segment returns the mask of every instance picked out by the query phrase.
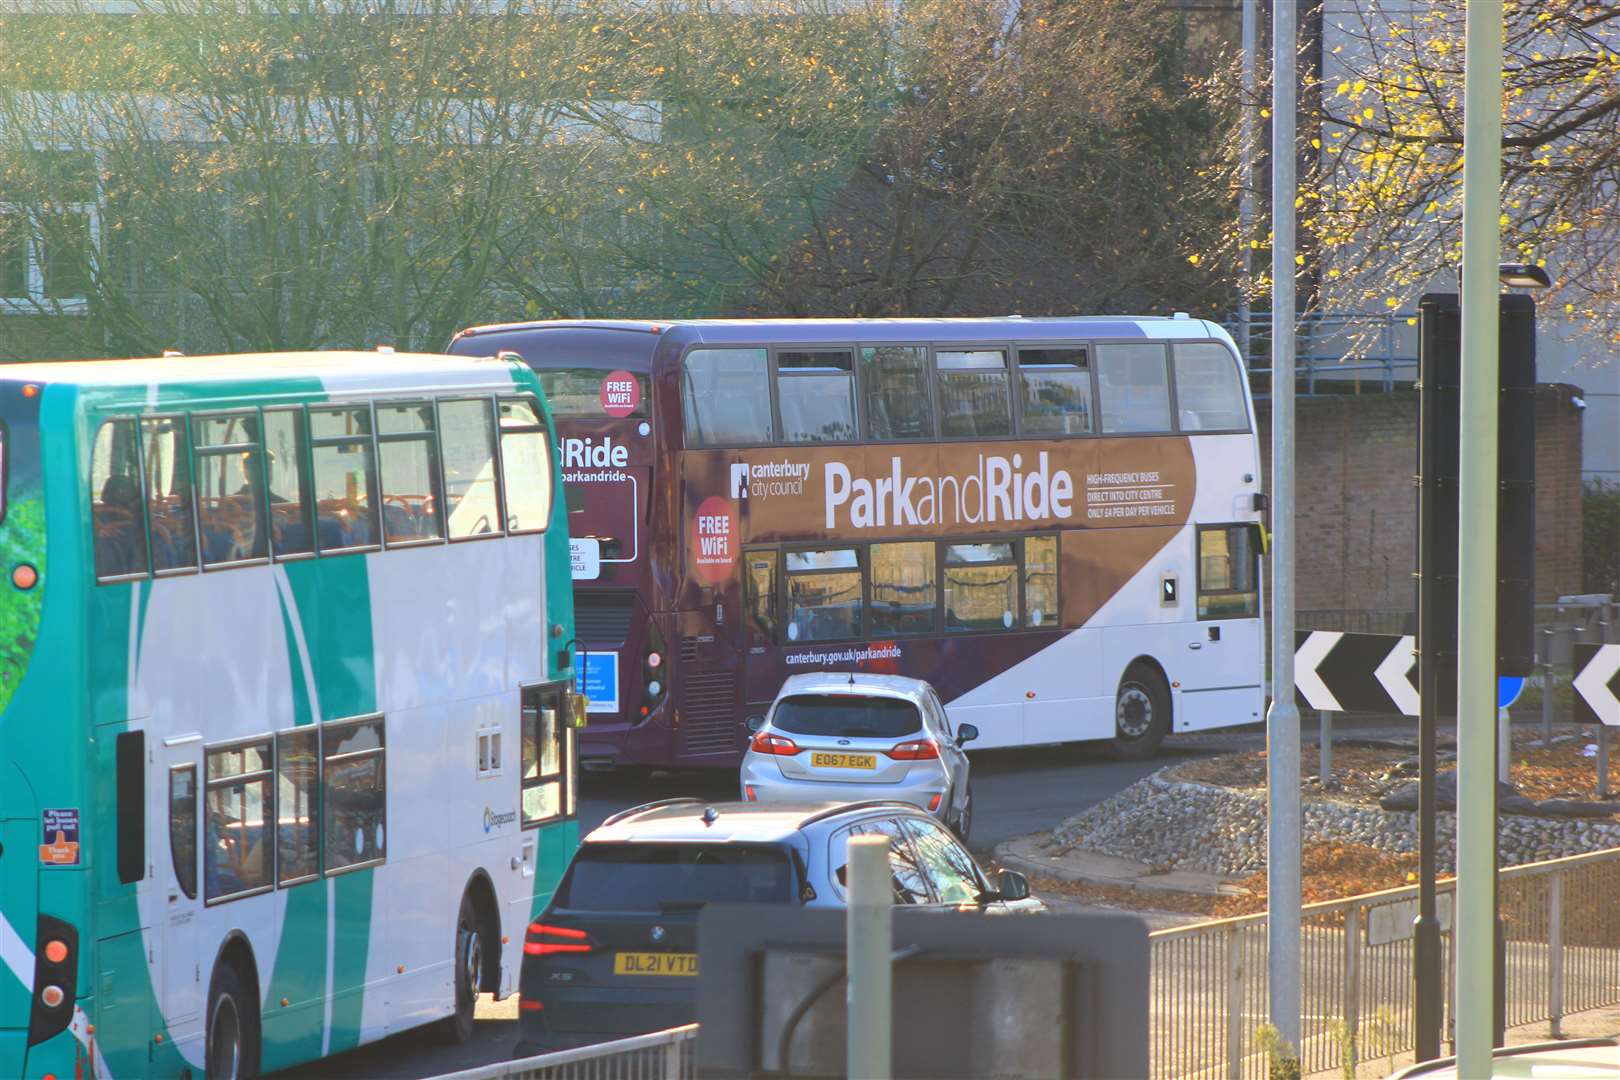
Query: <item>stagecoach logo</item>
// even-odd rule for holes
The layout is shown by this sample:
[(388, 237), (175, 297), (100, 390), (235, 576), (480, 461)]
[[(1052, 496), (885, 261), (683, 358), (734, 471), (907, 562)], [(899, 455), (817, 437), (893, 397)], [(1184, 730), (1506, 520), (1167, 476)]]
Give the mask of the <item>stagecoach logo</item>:
[(494, 828), (509, 824), (516, 820), (516, 811), (497, 813), (486, 807), (483, 817), (483, 828), (486, 833), (491, 832)]
[(901, 457), (891, 457), (890, 475), (871, 479), (854, 476), (849, 467), (836, 461), (826, 465), (824, 485), (825, 527), (830, 531), (840, 528), (840, 509), (847, 515), (847, 525), (857, 529), (892, 526), (930, 526), (1071, 519), (1073, 515), (1074, 481), (1067, 470), (1050, 466), (1049, 453), (1043, 450), (1027, 467), (1022, 453), (1009, 456), (977, 454), (974, 470), (966, 475), (906, 475)]

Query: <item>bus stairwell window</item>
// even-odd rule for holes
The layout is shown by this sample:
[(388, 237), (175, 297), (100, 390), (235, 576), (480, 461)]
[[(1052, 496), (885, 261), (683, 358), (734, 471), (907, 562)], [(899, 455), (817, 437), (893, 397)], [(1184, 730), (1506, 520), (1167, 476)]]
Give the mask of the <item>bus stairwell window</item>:
[(270, 741), (264, 741), (210, 749), (206, 752), (204, 860), (206, 899), (213, 900), (266, 887), (272, 883), (273, 849)]
[(1182, 431), (1247, 431), (1248, 425), (1240, 376), (1235, 359), (1221, 344), (1214, 342), (1177, 343), (1173, 348), (1179, 426)]
[(787, 603), (786, 636), (790, 643), (849, 639), (861, 636), (863, 624), (863, 584), (858, 550), (850, 548), (807, 551), (791, 551), (786, 554)]
[(552, 501), (552, 468), (551, 443), (535, 403), (528, 399), (511, 399), (500, 402), (500, 435), (507, 532), (540, 532), (547, 527)]
[(851, 354), (848, 350), (783, 351), (777, 353), (777, 392), (782, 425), (782, 440), (788, 442), (848, 441), (855, 437), (854, 383)]
[(439, 408), (441, 449), (445, 479), (445, 502), (449, 535), (453, 539), (498, 534), (502, 528), (496, 485), (495, 428), (491, 401), (485, 399), (440, 401)]
[(321, 803), (325, 821), (325, 869), (328, 873), (348, 866), (380, 861), (386, 857), (386, 749), (384, 724), (381, 718), (327, 726), (324, 731)]
[(942, 350), (936, 353), (942, 433), (944, 437), (991, 437), (1008, 435), (1012, 432), (1006, 354), (1000, 350)]
[(313, 877), (320, 872), (319, 857), (320, 836), (318, 832), (321, 782), (318, 728), (312, 725), (278, 734), (276, 751), (277, 795), (277, 827), (276, 831), (278, 882), (284, 884)]
[(1058, 624), (1059, 599), (1058, 586), (1058, 541), (1056, 536), (1028, 536), (1023, 542), (1023, 625), (1032, 628), (1042, 627), (1055, 628)]
[(191, 492), (190, 473), (183, 420), (175, 417), (155, 417), (142, 419), (143, 478), (145, 483), (153, 570), (159, 572), (196, 567), (199, 561)]
[(682, 396), (686, 443), (690, 447), (758, 444), (772, 441), (775, 436), (772, 422), (768, 356), (764, 348), (743, 349), (694, 349), (686, 355), (682, 373)]
[(171, 768), (169, 775), (169, 832), (171, 861), (176, 883), (188, 898), (195, 900), (197, 877), (197, 772), (194, 763)]
[(92, 452), (90, 489), (95, 560), (97, 577), (107, 578), (146, 573), (148, 569), (147, 537), (143, 522), (139, 459), (134, 422), (130, 418), (106, 421), (98, 429)]
[(936, 548), (933, 543), (924, 541), (874, 544), (869, 547), (870, 607), (871, 635), (879, 637), (934, 633), (937, 625), (937, 603)]
[(1163, 345), (1155, 343), (1108, 343), (1096, 347), (1102, 429), (1106, 433), (1132, 433), (1169, 432), (1171, 428), (1166, 350)]

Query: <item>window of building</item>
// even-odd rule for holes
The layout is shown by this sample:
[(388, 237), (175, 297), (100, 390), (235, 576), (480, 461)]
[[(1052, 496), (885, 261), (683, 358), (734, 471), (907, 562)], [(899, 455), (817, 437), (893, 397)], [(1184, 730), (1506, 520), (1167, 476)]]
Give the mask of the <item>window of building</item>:
[(1257, 617), (1259, 613), (1259, 557), (1258, 528), (1251, 524), (1199, 527), (1198, 535), (1198, 618), (1205, 619)]
[(941, 434), (953, 438), (1006, 436), (1012, 432), (1006, 355), (1001, 349), (987, 350), (941, 350), (936, 353)]
[(501, 400), (499, 421), (501, 470), (507, 531), (511, 533), (542, 532), (547, 528), (551, 512), (553, 477), (551, 442), (536, 403), (530, 397)]
[(199, 563), (190, 479), (191, 469), (183, 417), (144, 417), (141, 421), (141, 441), (143, 457), (143, 482), (147, 500), (147, 513), (153, 571), (158, 574), (178, 570), (195, 570)]
[(92, 450), (90, 489), (95, 563), (97, 576), (106, 579), (147, 573), (149, 569), (147, 539), (141, 485), (140, 459), (134, 422), (131, 418), (105, 421), (97, 431)]
[(870, 580), (870, 635), (876, 637), (934, 633), (937, 628), (937, 573), (935, 544), (927, 541), (873, 544), (867, 551)]
[(306, 479), (304, 422), (302, 409), (272, 409), (263, 412), (264, 457), (263, 472), (269, 505), (272, 550), (277, 559), (311, 554), (315, 549)]
[(933, 438), (935, 434), (935, 419), (929, 392), (927, 350), (922, 347), (900, 346), (865, 347), (861, 352), (861, 379), (866, 428), (873, 440), (903, 440)]
[(778, 552), (771, 549), (750, 549), (743, 554), (746, 572), (748, 610), (757, 640), (768, 642), (775, 640), (778, 622), (775, 602), (776, 586), (779, 564)]
[(565, 690), (559, 687), (530, 687), (523, 690), (521, 702), (522, 752), (521, 805), (523, 828), (573, 813), (573, 794), (568, 789), (568, 779), (572, 774), (572, 733), (564, 722)]
[(1012, 541), (946, 544), (943, 561), (945, 626), (946, 632), (976, 632), (1012, 629), (1017, 623), (1019, 571)]
[(777, 394), (783, 442), (848, 442), (856, 436), (853, 355), (847, 350), (782, 350), (777, 353)]
[(746, 445), (772, 442), (775, 436), (771, 415), (769, 363), (766, 349), (691, 349), (682, 366), (682, 397), (686, 445), (693, 448), (713, 446)]
[(12, 190), (33, 189), (26, 203), (9, 201), (0, 193), (0, 309), (83, 312), (93, 286), (93, 270), (100, 231), (95, 160), (90, 152), (45, 149), (32, 158), (31, 181)]
[(197, 851), (197, 804), (196, 765), (189, 764), (170, 769), (169, 777), (169, 833), (172, 864), (176, 882), (187, 898), (194, 899), (196, 895)]
[(268, 888), (272, 884), (274, 835), (271, 826), (271, 742), (266, 740), (206, 750), (205, 845), (204, 849), (206, 901), (215, 901)]
[(313, 468), (313, 488), (316, 508), (318, 545), (322, 553), (375, 546), (378, 538), (370, 412), (364, 407), (310, 408)]
[(785, 554), (786, 585), (786, 638), (791, 643), (849, 639), (860, 636), (863, 623), (863, 588), (859, 552), (854, 548), (790, 551)]
[(194, 417), (193, 432), (196, 458), (199, 522), (203, 564), (209, 566), (266, 558), (267, 549), (266, 509), (257, 413)]
[(1021, 348), (1018, 353), (1018, 363), (1021, 399), (1021, 433), (1025, 435), (1072, 435), (1089, 434), (1092, 430), (1092, 391), (1087, 350), (1083, 347)]
[(1058, 556), (1058, 540), (1056, 536), (1029, 536), (1023, 540), (1023, 626), (1056, 628), (1059, 624)]
[(391, 545), (443, 539), (444, 532), (440, 516), (441, 502), (437, 494), (438, 471), (434, 410), (432, 403), (378, 403), (376, 409), (383, 530), (385, 541)]
[(1168, 432), (1171, 428), (1167, 363), (1165, 346), (1154, 343), (1111, 343), (1098, 345), (1096, 351), (1102, 431), (1109, 433)]
[(278, 884), (285, 886), (316, 878), (320, 873), (320, 767), (319, 728), (312, 725), (278, 733), (276, 740)]
[(502, 529), (497, 486), (497, 464), (493, 407), (489, 399), (443, 400), (439, 405), (440, 439), (443, 464), (445, 505), (449, 536), (453, 539), (498, 535)]
[(1216, 342), (1176, 343), (1173, 348), (1179, 428), (1183, 431), (1248, 431), (1248, 423), (1240, 373), (1235, 359), (1224, 346)]
[(386, 854), (386, 749), (384, 720), (379, 717), (324, 726), (322, 737), (322, 782), (321, 803), (324, 813), (324, 867), (326, 874), (384, 861)]

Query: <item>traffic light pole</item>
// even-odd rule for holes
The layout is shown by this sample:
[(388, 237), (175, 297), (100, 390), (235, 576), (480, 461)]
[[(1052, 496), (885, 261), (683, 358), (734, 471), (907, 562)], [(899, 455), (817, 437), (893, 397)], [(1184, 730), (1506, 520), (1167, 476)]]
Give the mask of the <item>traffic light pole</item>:
[(1461, 426), (1459, 503), (1457, 904), (1454, 944), (1457, 961), (1457, 1075), (1479, 1077), (1490, 1076), (1494, 1020), (1496, 931), (1494, 905), (1496, 816), (1495, 761), (1498, 406), (1498, 284), (1502, 109), (1502, 7), (1494, 4), (1472, 4), (1466, 11), (1464, 126)]

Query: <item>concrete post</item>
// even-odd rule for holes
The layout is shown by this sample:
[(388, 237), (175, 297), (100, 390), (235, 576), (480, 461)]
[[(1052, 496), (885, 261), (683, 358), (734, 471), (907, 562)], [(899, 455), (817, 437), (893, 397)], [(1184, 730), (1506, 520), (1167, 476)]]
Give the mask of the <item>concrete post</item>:
[(1331, 779), (1333, 766), (1332, 735), (1332, 713), (1327, 711), (1319, 711), (1319, 781), (1325, 787)]
[(878, 1080), (890, 1080), (892, 1067), (892, 891), (887, 837), (881, 834), (850, 837), (847, 847), (849, 905), (847, 915), (846, 967), (847, 975), (847, 1075)]
[(1457, 960), (1457, 1072), (1460, 1077), (1488, 1077), (1491, 1073), (1495, 994), (1495, 778), (1496, 734), (1484, 720), (1494, 710), (1496, 695), (1497, 468), (1498, 458), (1500, 201), (1504, 14), (1502, 4), (1469, 4), (1466, 13), (1464, 124), (1461, 425), (1459, 503), (1458, 798), (1457, 917), (1454, 941)]

